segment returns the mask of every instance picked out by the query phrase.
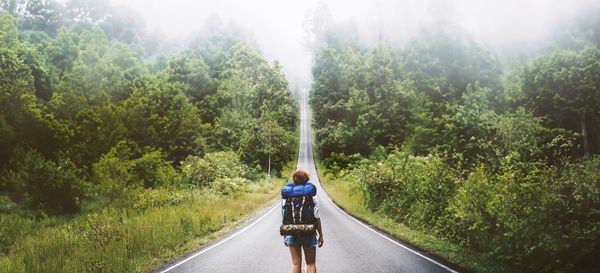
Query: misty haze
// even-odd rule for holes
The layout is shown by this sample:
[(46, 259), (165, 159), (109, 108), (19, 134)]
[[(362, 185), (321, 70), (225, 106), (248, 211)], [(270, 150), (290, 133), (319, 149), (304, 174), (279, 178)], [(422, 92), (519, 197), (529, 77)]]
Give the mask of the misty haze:
[[(191, 1), (187, 0), (0, 0), (0, 251), (0, 272), (298, 272), (394, 272), (597, 272), (600, 264), (600, 0), (518, 0), (496, 1), (455, 0), (309, 1), (256, 0)], [(307, 235), (289, 227), (285, 208), (295, 201), (282, 190), (298, 184), (291, 176), (297, 170), (305, 170), (316, 190), (309, 205), (315, 229)], [(314, 247), (293, 245), (304, 236), (314, 236)], [(303, 249), (302, 262), (294, 264), (296, 249)], [(304, 219), (293, 223), (305, 226)]]

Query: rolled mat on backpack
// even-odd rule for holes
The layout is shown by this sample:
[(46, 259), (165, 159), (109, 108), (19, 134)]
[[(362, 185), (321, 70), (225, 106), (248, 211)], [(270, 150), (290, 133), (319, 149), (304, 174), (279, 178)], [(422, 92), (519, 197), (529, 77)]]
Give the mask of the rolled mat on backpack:
[(289, 225), (282, 224), (280, 227), (280, 233), (282, 236), (285, 235), (311, 235), (315, 233), (316, 229), (316, 225), (314, 224), (287, 224)]
[(316, 195), (316, 187), (311, 183), (309, 182), (303, 185), (298, 185), (293, 183), (289, 183), (281, 189), (282, 198), (285, 199), (289, 197), (305, 195), (313, 196)]

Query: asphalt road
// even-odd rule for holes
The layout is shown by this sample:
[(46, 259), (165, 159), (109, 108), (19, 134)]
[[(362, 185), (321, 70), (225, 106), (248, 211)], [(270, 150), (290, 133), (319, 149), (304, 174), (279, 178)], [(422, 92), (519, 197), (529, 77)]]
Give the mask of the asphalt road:
[[(305, 93), (302, 103), (300, 148), (297, 168), (305, 170), (310, 174), (312, 183), (316, 184), (324, 236), (324, 246), (317, 249), (317, 272), (345, 272), (457, 272), (428, 255), (405, 245), (395, 239), (372, 229), (360, 221), (348, 215), (335, 205), (321, 187), (314, 163), (312, 150), (307, 96)], [(250, 221), (236, 231), (195, 251), (168, 263), (152, 271), (157, 272), (291, 272), (291, 259), (289, 251), (284, 245), (278, 230), (281, 223), (280, 203), (278, 202), (263, 214)]]

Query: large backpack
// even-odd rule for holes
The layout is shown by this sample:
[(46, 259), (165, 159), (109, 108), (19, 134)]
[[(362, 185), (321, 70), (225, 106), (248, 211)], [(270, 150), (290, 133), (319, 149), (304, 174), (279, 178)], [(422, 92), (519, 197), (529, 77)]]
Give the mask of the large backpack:
[(308, 235), (316, 233), (316, 220), (314, 216), (314, 205), (313, 198), (316, 194), (316, 187), (311, 183), (307, 183), (303, 185), (298, 185), (291, 182), (282, 188), (282, 198), (285, 200), (282, 225), (280, 227), (280, 235)]

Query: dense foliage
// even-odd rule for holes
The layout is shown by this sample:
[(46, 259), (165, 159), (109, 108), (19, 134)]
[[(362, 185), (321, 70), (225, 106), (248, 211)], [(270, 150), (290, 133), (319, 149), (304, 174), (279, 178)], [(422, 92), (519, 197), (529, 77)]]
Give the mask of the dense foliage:
[[(106, 35), (108, 20), (78, 26), (77, 31), (45, 29), (34, 36), (33, 20), (40, 16), (26, 15), (36, 10), (26, 5), (24, 13), (15, 12), (21, 20), (4, 12), (0, 18), (0, 194), (9, 196), (12, 201), (46, 213), (63, 213), (76, 212), (84, 200), (106, 200), (118, 204), (138, 189), (192, 185), (206, 186), (214, 182), (236, 185), (258, 179), (261, 172), (271, 168), (277, 173), (294, 155), (293, 137), (297, 121), (297, 107), (278, 62), (270, 64), (249, 43), (231, 36), (212, 36), (195, 41), (201, 46), (184, 50), (166, 59), (148, 62), (132, 43)], [(210, 177), (209, 173), (222, 171), (234, 172), (236, 167), (242, 171)], [(50, 1), (27, 1), (29, 5), (53, 3)], [(47, 21), (39, 24), (53, 29)], [(191, 166), (205, 169), (190, 171)], [(19, 35), (22, 29), (30, 36)]]
[(273, 170), (277, 175), (294, 156), (294, 136), (297, 126), (298, 109), (280, 65), (266, 61), (238, 27), (214, 26), (219, 18), (209, 17), (211, 29), (195, 36), (185, 48), (177, 47), (154, 34), (145, 33), (142, 21), (131, 11), (102, 0), (11, 0), (0, 2), (0, 223), (0, 272), (141, 272), (165, 259), (198, 247), (212, 234), (256, 209), (273, 198), (281, 179), (266, 179), (265, 172)]
[[(372, 48), (364, 48), (357, 39), (339, 38), (337, 30), (324, 31), (321, 47), (315, 53), (311, 99), (318, 153), (329, 173), (354, 186), (364, 194), (365, 206), (409, 226), (461, 244), (531, 272), (572, 271), (590, 272), (600, 267), (594, 255), (599, 254), (600, 197), (600, 51), (596, 40), (589, 39), (589, 31), (572, 32), (581, 46), (565, 47), (556, 46), (539, 54), (533, 59), (515, 63), (505, 73), (499, 57), (492, 51), (465, 36), (434, 32), (417, 37), (401, 48), (383, 42)], [(589, 25), (595, 34), (599, 26)], [(556, 44), (571, 44), (560, 39)]]

